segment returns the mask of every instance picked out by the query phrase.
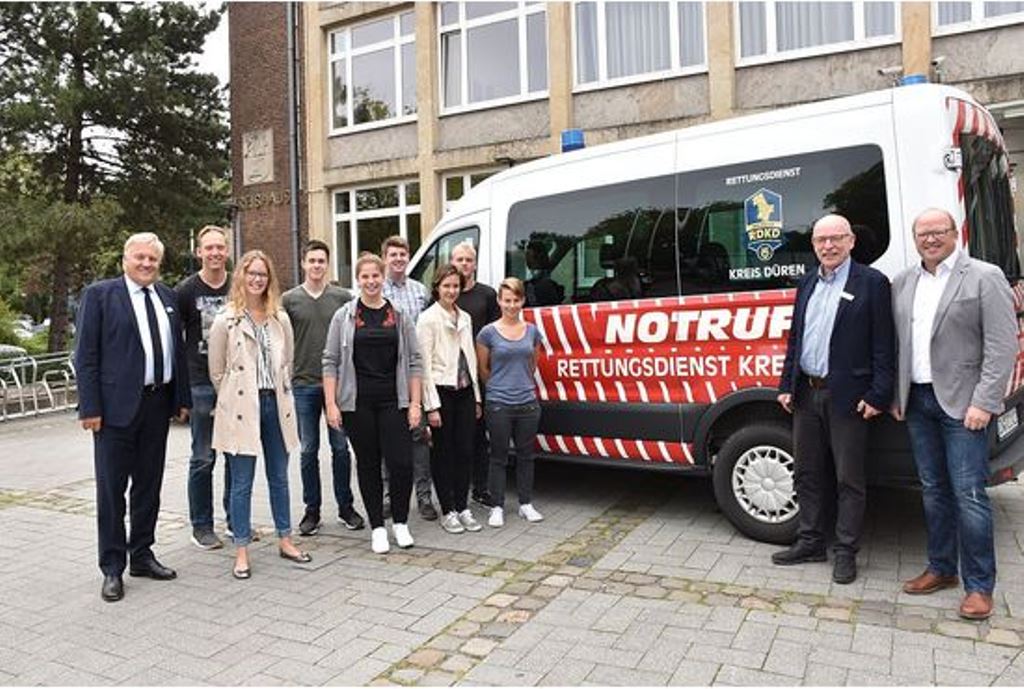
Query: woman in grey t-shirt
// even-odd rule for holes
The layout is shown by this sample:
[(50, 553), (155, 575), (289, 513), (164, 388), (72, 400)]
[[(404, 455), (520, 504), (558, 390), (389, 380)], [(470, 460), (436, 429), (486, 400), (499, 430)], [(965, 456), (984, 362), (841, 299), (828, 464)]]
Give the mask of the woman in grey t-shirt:
[(506, 278), (499, 286), (497, 296), (502, 318), (482, 328), (477, 337), (477, 355), (481, 378), (486, 384), (486, 420), (490, 436), (491, 458), (489, 470), (489, 490), (492, 502), (488, 524), (493, 527), (503, 527), (506, 472), (510, 438), (514, 441), (516, 449), (517, 483), (520, 516), (530, 522), (542, 521), (543, 517), (531, 504), (534, 474), (534, 447), (540, 416), (533, 380), (537, 357), (537, 349), (544, 339), (534, 324), (521, 321), (521, 313), (525, 298), (524, 284), (517, 278)]

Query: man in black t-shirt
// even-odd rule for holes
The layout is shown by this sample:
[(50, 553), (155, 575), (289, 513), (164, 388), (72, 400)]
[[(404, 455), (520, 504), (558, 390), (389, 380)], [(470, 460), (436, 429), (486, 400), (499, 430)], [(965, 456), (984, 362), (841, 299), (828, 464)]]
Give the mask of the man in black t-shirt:
[[(197, 232), (195, 252), (202, 266), (200, 271), (182, 281), (176, 288), (178, 309), (185, 334), (186, 352), (193, 402), (190, 418), (192, 442), (188, 479), (189, 512), (192, 529), (191, 542), (203, 550), (222, 548), (223, 543), (213, 530), (213, 473), (217, 452), (211, 448), (213, 422), (212, 412), (216, 402), (216, 395), (209, 376), (207, 341), (209, 331), (215, 317), (225, 307), (230, 286), (230, 273), (226, 271), (228, 257), (227, 230), (209, 224)], [(225, 478), (223, 498), (225, 517), (230, 529), (229, 500), (230, 476), (226, 460), (224, 466)]]
[[(463, 242), (452, 248), (451, 261), (465, 278), (465, 286), (455, 304), (470, 315), (474, 340), (484, 326), (499, 319), (501, 314), (498, 304), (496, 291), (489, 286), (476, 281), (476, 251), (471, 242)], [(476, 431), (474, 447), (474, 463), (472, 477), (472, 499), (481, 505), (490, 506), (490, 498), (488, 491), (489, 450), (487, 440), (485, 422), (482, 416), (476, 422)], [(481, 389), (481, 397), (485, 392)]]

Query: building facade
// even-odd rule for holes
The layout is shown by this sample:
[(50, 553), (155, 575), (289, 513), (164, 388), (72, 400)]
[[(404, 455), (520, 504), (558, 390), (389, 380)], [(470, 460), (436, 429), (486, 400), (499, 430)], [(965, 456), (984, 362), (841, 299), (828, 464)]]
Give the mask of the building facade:
[[(353, 259), (362, 250), (378, 250), (382, 237), (399, 232), (418, 247), (448, 205), (481, 180), (507, 166), (559, 152), (563, 130), (582, 129), (587, 146), (790, 105), (890, 87), (901, 75), (920, 74), (963, 88), (994, 111), (1017, 164), (1024, 152), (1024, 2), (622, 2), (303, 3), (296, 6), (290, 26), (283, 4), (231, 3), (233, 169), (240, 244), (268, 246), (279, 261), (294, 261), (294, 238), (316, 236), (332, 245), (336, 279), (349, 286)], [(282, 53), (291, 26), (297, 65), (291, 106), (271, 63), (286, 75), (289, 62)], [(257, 154), (270, 150), (273, 180), (260, 181)], [(1024, 193), (1015, 188), (1018, 227), (1024, 227)], [(297, 170), (296, 194), (288, 189), (288, 169)], [(301, 220), (293, 229), (282, 216), (292, 214)], [(288, 134), (289, 107), (298, 127)]]

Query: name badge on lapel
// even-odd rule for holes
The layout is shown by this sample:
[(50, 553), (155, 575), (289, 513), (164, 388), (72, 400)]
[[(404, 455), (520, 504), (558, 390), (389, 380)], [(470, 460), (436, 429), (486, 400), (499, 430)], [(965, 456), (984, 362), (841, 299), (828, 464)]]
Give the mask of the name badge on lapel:
[(854, 295), (845, 291), (842, 291), (840, 297), (845, 300), (851, 302), (855, 299)]

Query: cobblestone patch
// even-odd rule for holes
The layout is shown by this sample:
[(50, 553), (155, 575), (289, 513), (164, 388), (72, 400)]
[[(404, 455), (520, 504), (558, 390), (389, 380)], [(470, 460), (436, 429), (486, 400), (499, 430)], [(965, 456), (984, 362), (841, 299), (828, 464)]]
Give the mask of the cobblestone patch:
[[(647, 496), (642, 503), (632, 499), (624, 500), (593, 519), (577, 532), (531, 563), (485, 558), (448, 555), (447, 559), (437, 552), (417, 553), (410, 551), (399, 556), (403, 562), (412, 563), (408, 558), (416, 558), (416, 565), (449, 568), (442, 563), (455, 561), (464, 567), (473, 564), (487, 564), (490, 568), (482, 573), (506, 572), (511, 574), (497, 591), (425, 643), (422, 647), (395, 663), (377, 677), (376, 681), (407, 685), (428, 683), (432, 675), (442, 671), (456, 682), (464, 678), (471, 681), (487, 681), (494, 669), (474, 671), (503, 641), (513, 635), (564, 591), (574, 588), (586, 577), (593, 565), (654, 512), (660, 501), (667, 499), (667, 493), (661, 492)], [(657, 578), (644, 575), (610, 572), (621, 580), (622, 585), (647, 598), (665, 598), (670, 589), (657, 583)], [(457, 648), (449, 640), (454, 637), (465, 639)], [(525, 678), (516, 676), (519, 683)]]

